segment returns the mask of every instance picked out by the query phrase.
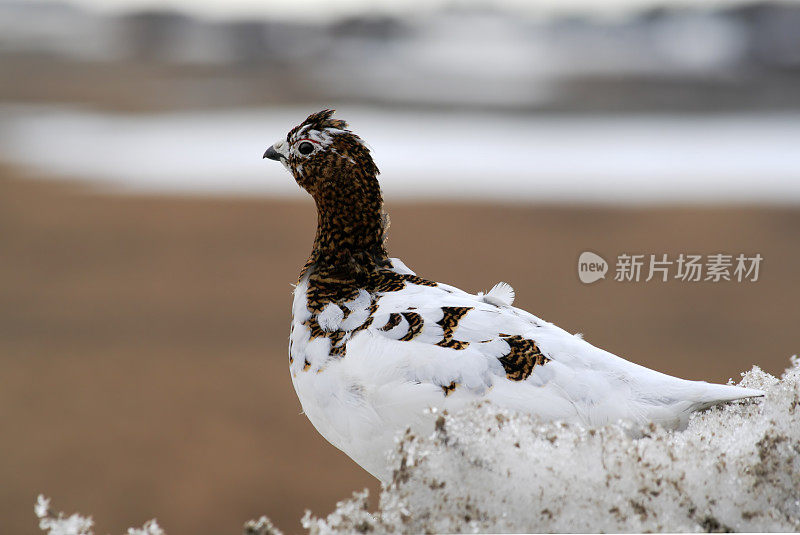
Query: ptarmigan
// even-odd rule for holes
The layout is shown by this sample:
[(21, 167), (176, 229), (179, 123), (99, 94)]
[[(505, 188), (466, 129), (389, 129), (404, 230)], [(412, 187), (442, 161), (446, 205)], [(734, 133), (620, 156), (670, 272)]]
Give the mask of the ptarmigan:
[(509, 409), (527, 412), (547, 420), (562, 420), (597, 426), (620, 420), (638, 423), (654, 422), (670, 427), (684, 426), (691, 412), (721, 402), (763, 395), (762, 391), (675, 378), (634, 364), (603, 350), (513, 305), (514, 290), (503, 282), (485, 294), (471, 294), (454, 287), (419, 277), (399, 260), (388, 257), (384, 242), (385, 218), (377, 168), (365, 143), (328, 109), (311, 115), (265, 152), (264, 157), (280, 161), (317, 203), (318, 226), (311, 256), (303, 268), (294, 292), (289, 350), (290, 376), (306, 416), (326, 439), (383, 482), (391, 478), (385, 456), (393, 446), (396, 433), (409, 427), (424, 434), (433, 430), (435, 416), (426, 408), (456, 410), (482, 398)]

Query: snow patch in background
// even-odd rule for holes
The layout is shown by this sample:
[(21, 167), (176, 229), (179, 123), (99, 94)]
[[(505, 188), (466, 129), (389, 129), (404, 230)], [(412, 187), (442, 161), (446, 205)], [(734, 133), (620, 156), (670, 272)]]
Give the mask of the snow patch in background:
[(433, 437), (404, 436), (391, 458), (395, 470), (392, 483), (381, 492), (379, 511), (368, 513), (366, 491), (340, 504), (327, 518), (316, 518), (307, 512), (302, 524), (313, 534), (367, 532), (421, 533), (426, 532), (673, 532), (712, 531), (783, 532), (800, 530), (800, 359), (793, 358), (791, 367), (779, 380), (755, 367), (745, 374), (741, 386), (764, 389), (767, 393), (765, 399), (728, 404), (695, 415), (684, 432), (671, 432), (652, 426), (643, 430), (640, 438), (631, 438), (631, 430), (617, 424), (589, 431), (580, 426), (555, 423), (542, 424), (525, 415), (511, 413), (484, 403), (473, 411), (452, 415), (440, 414)]
[[(373, 149), (386, 199), (494, 200), (508, 202), (658, 203), (668, 202), (800, 204), (800, 116), (796, 113), (759, 113), (643, 115), (555, 115), (435, 112), (344, 106), (337, 112)], [(281, 165), (261, 159), (264, 150), (320, 106), (312, 106), (162, 113), (131, 115), (46, 106), (0, 106), (0, 158), (52, 177), (86, 181), (115, 192), (261, 196), (307, 198)]]

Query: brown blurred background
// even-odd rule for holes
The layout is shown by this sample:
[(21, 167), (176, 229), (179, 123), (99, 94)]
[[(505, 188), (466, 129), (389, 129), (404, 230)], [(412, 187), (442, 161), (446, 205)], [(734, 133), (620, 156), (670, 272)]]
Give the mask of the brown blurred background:
[[(137, 176), (162, 172), (130, 145), (127, 174), (105, 183), (101, 172), (82, 177), (79, 166), (43, 167), (24, 163), (50, 160), (48, 148), (16, 143), (31, 131), (9, 127), (0, 130), (0, 533), (37, 533), (33, 504), (39, 492), (52, 498), (55, 509), (92, 514), (99, 533), (120, 533), (155, 516), (168, 533), (238, 533), (244, 521), (266, 514), (288, 533), (298, 532), (304, 508), (323, 515), (354, 490), (379, 488), (371, 477), (320, 437), (301, 412), (286, 369), (292, 283), (309, 252), (316, 219), (311, 201), (293, 192), (209, 190), (162, 191), (158, 182), (125, 190)], [(532, 72), (517, 80), (496, 72), (470, 72), (483, 89), (446, 100), (465, 80), (445, 74), (431, 86), (417, 87), (413, 62), (406, 64), (408, 85), (390, 94), (379, 52), (367, 53), (376, 42), (394, 46), (394, 52), (435, 50), (462, 59), (457, 49), (441, 51), (442, 43), (463, 42), (445, 32), (451, 22), (515, 19), (503, 2), (409, 18), (396, 10), (333, 13), (324, 21), (272, 19), (262, 12), (226, 19), (137, 9), (134, 2), (113, 13), (50, 2), (1, 2), (0, 25), (15, 30), (0, 39), (0, 113), (16, 125), (23, 116), (52, 118), (79, 107), (129, 119), (179, 111), (283, 109), (315, 111), (321, 105), (374, 105), (375, 109), (448, 110), (465, 118), (476, 112), (520, 117), (648, 114), (656, 128), (678, 111), (698, 119), (745, 110), (795, 118), (800, 60), (793, 45), (800, 28), (798, 10), (782, 4), (725, 4), (699, 13), (678, 9), (669, 2), (652, 2), (608, 21), (590, 10), (535, 15), (520, 39), (547, 42), (571, 68), (552, 73), (531, 57)], [(800, 167), (789, 169), (771, 196), (743, 193), (737, 201), (657, 196), (620, 203), (530, 197), (481, 202), (478, 195), (453, 202), (422, 190), (410, 198), (386, 193), (391, 219), (389, 250), (421, 275), (477, 292), (505, 280), (517, 290), (516, 304), (634, 362), (687, 378), (724, 382), (755, 365), (778, 375), (798, 349), (800, 246), (800, 210), (796, 197)], [(614, 282), (613, 276), (588, 286), (577, 280), (577, 257), (588, 249), (612, 262), (620, 253), (759, 253), (764, 257), (758, 282)], [(672, 45), (701, 31), (700, 41), (718, 52), (698, 58)], [(283, 133), (264, 128), (252, 142), (262, 150)], [(619, 55), (637, 41), (656, 47), (635, 57)], [(758, 184), (772, 177), (756, 174), (730, 182)], [(108, 160), (90, 148), (75, 158)], [(325, 61), (340, 61), (341, 73), (320, 68)], [(545, 82), (563, 89), (542, 95), (537, 89)], [(568, 61), (596, 52), (595, 60)], [(238, 180), (234, 170), (219, 182)], [(191, 150), (176, 142), (169, 151)]]

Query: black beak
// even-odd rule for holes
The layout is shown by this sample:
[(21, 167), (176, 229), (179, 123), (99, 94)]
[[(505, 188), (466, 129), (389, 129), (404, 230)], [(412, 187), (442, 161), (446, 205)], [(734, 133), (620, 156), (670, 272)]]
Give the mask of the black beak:
[(270, 146), (266, 151), (264, 154), (262, 159), (264, 159), (268, 158), (272, 160), (279, 161), (281, 156), (278, 152), (274, 150), (273, 146)]

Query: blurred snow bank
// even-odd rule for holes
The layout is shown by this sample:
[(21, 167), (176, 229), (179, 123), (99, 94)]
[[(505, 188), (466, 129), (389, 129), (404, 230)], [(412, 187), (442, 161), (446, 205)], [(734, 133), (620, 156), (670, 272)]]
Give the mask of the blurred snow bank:
[[(693, 416), (684, 432), (669, 432), (654, 426), (639, 430), (616, 425), (595, 429), (557, 423), (541, 423), (526, 415), (507, 412), (485, 403), (468, 412), (438, 415), (435, 433), (430, 438), (405, 434), (390, 459), (395, 468), (392, 483), (381, 492), (378, 512), (369, 513), (366, 490), (338, 504), (337, 509), (323, 520), (307, 512), (302, 521), (311, 534), (355, 533), (544, 532), (680, 532), (705, 531), (787, 532), (800, 530), (800, 359), (792, 357), (792, 365), (779, 380), (755, 367), (744, 375), (740, 385), (766, 390), (766, 398), (720, 406)], [(51, 513), (48, 500), (40, 496), (35, 508), (42, 529), (52, 535), (92, 535), (92, 519)], [(280, 535), (280, 531), (265, 517), (245, 523), (244, 535)], [(128, 535), (164, 535), (154, 520), (139, 529), (130, 529)]]
[[(436, 199), (517, 202), (576, 202), (592, 204), (738, 203), (800, 204), (800, 114), (796, 112), (699, 115), (554, 115), (444, 112), (344, 106), (336, 113), (370, 144), (381, 172), (381, 184), (387, 201)], [(281, 165), (261, 159), (265, 149), (321, 105), (132, 115), (55, 107), (0, 105), (0, 159), (54, 178), (78, 179), (115, 192), (220, 195), (256, 195), (285, 198), (307, 198)]]
[(779, 380), (755, 367), (744, 375), (742, 385), (767, 390), (766, 399), (729, 404), (694, 416), (684, 432), (669, 432), (654, 426), (643, 430), (641, 438), (631, 438), (630, 430), (617, 425), (594, 430), (557, 423), (541, 424), (524, 415), (510, 413), (486, 404), (468, 413), (439, 416), (433, 437), (404, 436), (392, 458), (395, 469), (392, 483), (381, 493), (379, 511), (368, 513), (366, 491), (338, 504), (337, 509), (324, 520), (307, 513), (302, 523), (313, 534), (367, 532), (423, 533), (428, 532), (576, 532), (797, 531), (800, 527), (800, 359), (793, 358), (792, 366)]

